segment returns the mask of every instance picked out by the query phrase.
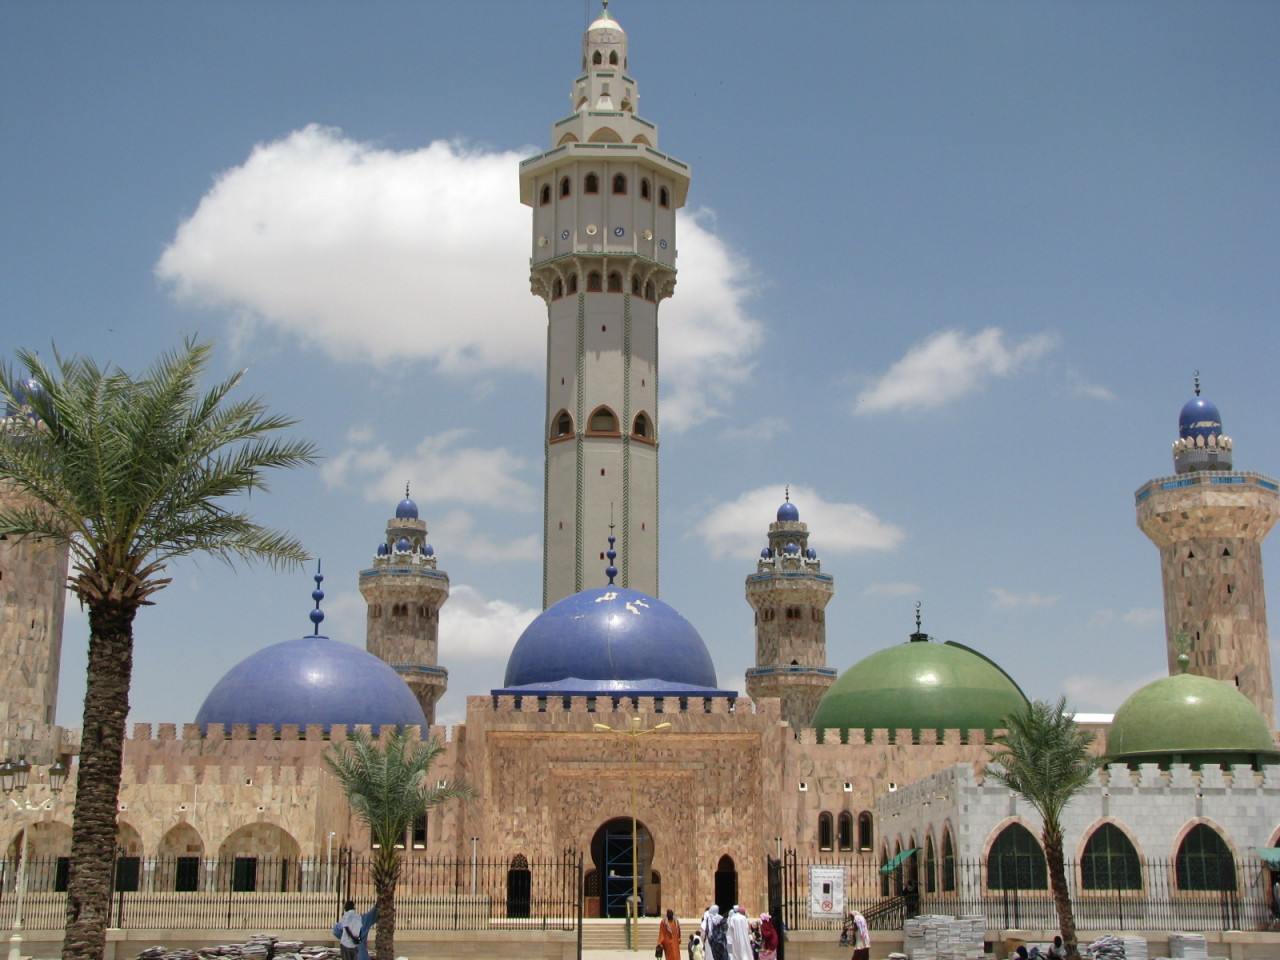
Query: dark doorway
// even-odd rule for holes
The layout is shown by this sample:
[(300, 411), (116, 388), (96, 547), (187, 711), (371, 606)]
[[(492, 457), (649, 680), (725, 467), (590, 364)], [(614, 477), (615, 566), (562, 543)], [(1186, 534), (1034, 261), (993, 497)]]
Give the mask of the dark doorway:
[(522, 855), (518, 855), (512, 859), (507, 875), (507, 918), (526, 918), (530, 917), (531, 895), (531, 873), (526, 858)]
[(714, 884), (715, 902), (719, 906), (722, 916), (727, 916), (732, 907), (738, 903), (738, 878), (735, 864), (731, 856), (725, 855), (720, 858), (714, 876)]
[[(630, 818), (614, 818), (604, 824), (596, 831), (591, 844), (591, 856), (599, 875), (599, 917), (626, 917), (627, 904), (633, 890), (632, 822)], [(653, 856), (653, 839), (642, 822), (635, 825), (638, 847), (636, 857), (639, 873), (634, 885), (639, 895), (641, 915), (653, 914), (649, 887), (645, 880), (649, 877)]]

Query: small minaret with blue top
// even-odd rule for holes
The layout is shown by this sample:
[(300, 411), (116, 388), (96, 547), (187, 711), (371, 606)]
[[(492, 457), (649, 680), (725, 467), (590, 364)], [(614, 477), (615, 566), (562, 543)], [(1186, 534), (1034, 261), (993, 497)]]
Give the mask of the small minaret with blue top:
[(1233, 683), (1259, 710), (1273, 729), (1275, 717), (1261, 552), (1261, 544), (1280, 516), (1280, 497), (1276, 480), (1257, 473), (1233, 470), (1232, 440), (1223, 433), (1221, 416), (1213, 403), (1200, 396), (1199, 376), (1195, 379), (1195, 396), (1184, 405), (1179, 416), (1179, 438), (1173, 443), (1174, 476), (1150, 480), (1135, 493), (1139, 527), (1160, 548), (1169, 673), (1180, 674), (1179, 655), (1185, 651), (1191, 659), (1188, 672)]
[(434, 707), (447, 688), (448, 672), (437, 663), (439, 612), (449, 594), (449, 577), (438, 568), (433, 547), (426, 541), (428, 530), (406, 485), (406, 496), (396, 507), (395, 517), (387, 522), (385, 539), (377, 546), (372, 567), (360, 572), (360, 590), (367, 603), (366, 649), (389, 664), (402, 677), (416, 695), (428, 723), (434, 723)]
[(836, 679), (836, 671), (825, 664), (825, 609), (834, 593), (834, 579), (823, 572), (816, 550), (810, 546), (808, 526), (801, 521), (797, 506), (789, 500), (789, 492), (769, 528), (766, 546), (761, 551), (756, 572), (746, 578), (746, 597), (755, 612), (756, 666), (746, 672), (746, 688), (751, 699), (776, 698), (782, 700), (782, 717), (797, 728), (809, 726), (819, 701)]

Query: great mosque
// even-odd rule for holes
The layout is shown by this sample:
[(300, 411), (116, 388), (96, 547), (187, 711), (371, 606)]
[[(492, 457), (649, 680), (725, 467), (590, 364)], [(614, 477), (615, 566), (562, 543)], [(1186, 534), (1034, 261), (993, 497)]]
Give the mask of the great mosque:
[[(432, 725), (449, 673), (437, 657), (439, 616), (450, 582), (415, 502), (405, 493), (364, 571), (354, 572), (367, 605), (366, 650), (316, 634), (268, 646), (237, 665), (211, 689), (196, 716), (131, 730), (118, 809), (122, 855), (187, 864), (173, 874), (174, 889), (214, 889), (213, 862), (320, 859), (335, 844), (366, 851), (369, 841), (320, 757), (355, 726), (414, 725), (447, 744), (432, 776), (465, 778), (479, 798), (432, 811), (406, 839), (406, 857), (482, 855), (516, 864), (578, 849), (587, 857), (587, 913), (614, 914), (607, 878), (630, 875), (631, 774), (642, 841), (639, 884), (645, 911), (694, 916), (716, 898), (762, 906), (767, 856), (780, 848), (877, 866), (915, 850), (921, 877), (951, 857), (981, 857), (1040, 833), (1035, 813), (981, 782), (989, 738), (1027, 700), (1017, 682), (981, 652), (917, 632), (843, 670), (827, 665), (825, 611), (836, 581), (819, 557), (820, 537), (789, 499), (761, 523), (763, 550), (744, 562), (746, 600), (755, 614), (756, 657), (741, 693), (719, 676), (695, 627), (659, 598), (658, 306), (676, 291), (676, 211), (685, 203), (691, 170), (659, 147), (657, 125), (641, 116), (626, 34), (606, 10), (585, 32), (568, 114), (552, 124), (550, 148), (519, 165), (519, 198), (532, 209), (531, 289), (547, 310), (543, 611), (515, 642), (501, 687), (468, 697), (464, 723), (449, 729)], [(1280, 514), (1277, 481), (1233, 466), (1233, 445), (1199, 387), (1180, 413), (1172, 474), (1148, 481), (1135, 493), (1139, 527), (1160, 548), (1170, 674), (1136, 692), (1098, 732), (1109, 764), (1072, 810), (1066, 853), (1081, 860), (1099, 843), (1126, 844), (1142, 856), (1175, 859), (1208, 848), (1228, 852), (1242, 874), (1259, 866), (1257, 848), (1280, 847), (1280, 781), (1260, 545)], [(0, 541), (0, 635), (5, 744), (37, 764), (77, 755), (78, 731), (54, 725), (67, 558), (48, 543)], [(67, 856), (74, 775), (57, 808), (37, 815), (27, 836), (32, 857)], [(671, 727), (634, 742), (637, 764), (595, 728)], [(9, 859), (16, 857), (22, 825), (6, 808), (0, 832)], [(4, 430), (30, 429), (22, 409), (10, 409)], [(0, 482), (0, 498), (23, 495)], [(278, 880), (259, 874), (257, 890)]]

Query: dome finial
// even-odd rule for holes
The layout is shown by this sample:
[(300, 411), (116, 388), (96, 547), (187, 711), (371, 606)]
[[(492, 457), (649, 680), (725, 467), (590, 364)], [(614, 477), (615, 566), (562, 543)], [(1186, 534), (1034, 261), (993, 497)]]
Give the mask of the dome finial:
[(405, 489), (405, 498), (408, 499), (410, 498), (410, 482), (406, 480)]
[(318, 629), (325, 616), (319, 605), (325, 596), (320, 586), (324, 578), (321, 572), (321, 561), (317, 559), (317, 572), (313, 578), (316, 584), (316, 588), (312, 593), (312, 597), (315, 602), (315, 607), (310, 613), (310, 619), (313, 624), (313, 636), (319, 636)]
[(609, 528), (610, 532), (608, 538), (609, 548), (606, 554), (609, 563), (605, 571), (608, 578), (608, 582), (611, 587), (615, 585), (615, 578), (618, 572), (614, 562), (617, 556), (614, 546), (616, 542), (616, 538), (613, 532), (615, 526), (613, 518), (613, 504), (611, 504), (611, 512)]
[(927, 634), (923, 633), (922, 626), (921, 601), (915, 602), (915, 631), (909, 638), (911, 642), (926, 642), (930, 639)]
[(1201, 392), (1200, 385), (1200, 377), (1199, 370), (1196, 370), (1193, 377), (1194, 389), (1195, 396), (1199, 397)]
[(784, 498), (786, 502), (789, 502), (789, 483), (784, 486)]

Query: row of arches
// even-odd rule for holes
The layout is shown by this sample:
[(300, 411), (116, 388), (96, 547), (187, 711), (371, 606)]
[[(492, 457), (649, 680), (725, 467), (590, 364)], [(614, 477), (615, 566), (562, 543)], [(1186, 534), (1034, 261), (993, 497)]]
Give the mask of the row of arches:
[[(788, 621), (800, 621), (808, 619), (817, 622), (824, 622), (824, 609), (817, 607), (805, 607), (798, 605), (789, 605), (782, 608), (784, 618)], [(760, 608), (757, 612), (755, 618), (756, 623), (763, 622), (771, 622), (777, 619), (778, 608), (770, 606)]]
[[(599, 271), (588, 271), (586, 278), (586, 292), (624, 293), (623, 274), (618, 271), (612, 271), (606, 276)], [(551, 300), (559, 299), (567, 294), (571, 295), (580, 292), (577, 274), (572, 274), (566, 279), (558, 277), (553, 281), (551, 289)], [(652, 280), (642, 282), (639, 276), (632, 276), (631, 281), (631, 293), (649, 301), (656, 301), (656, 286)]]
[(843, 852), (854, 851), (856, 841), (856, 850), (870, 851), (874, 845), (872, 813), (865, 811), (858, 814), (856, 820), (856, 838), (854, 815), (849, 811), (842, 811), (834, 816), (830, 811), (819, 812), (817, 836), (819, 850), (824, 852), (836, 849)]
[[(583, 176), (582, 191), (584, 195), (598, 195), (601, 191), (601, 178), (597, 173), (589, 172)], [(611, 194), (615, 196), (626, 196), (629, 191), (628, 177), (622, 173), (615, 173), (610, 182)], [(571, 177), (563, 175), (558, 184), (558, 195), (561, 199), (572, 197), (573, 185)], [(642, 200), (649, 201), (653, 199), (653, 189), (649, 178), (640, 178), (639, 195)], [(668, 187), (660, 186), (657, 191), (659, 207), (670, 208), (670, 193)], [(539, 205), (551, 204), (552, 198), (552, 186), (548, 183), (541, 187), (539, 195)]]
[[(605, 64), (606, 60), (603, 55), (601, 50), (597, 49), (593, 54), (590, 61), (593, 66), (601, 66)], [(619, 57), (617, 51), (614, 50), (609, 53), (607, 60), (608, 65), (613, 66), (619, 66)], [(627, 69), (627, 64), (625, 58), (620, 62), (623, 69)], [(587, 70), (587, 61), (584, 55), (583, 64), (583, 70)]]
[[(621, 432), (618, 417), (608, 405), (601, 405), (594, 409), (588, 417), (585, 437), (621, 437)], [(570, 439), (576, 435), (573, 417), (568, 411), (562, 408), (552, 417), (549, 438), (552, 442)], [(656, 438), (653, 422), (646, 412), (640, 411), (633, 419), (630, 435), (632, 439), (650, 443), (655, 442)]]
[[(1085, 840), (1078, 863), (1078, 883), (1082, 891), (1144, 891), (1150, 879), (1145, 875), (1146, 867), (1132, 838), (1115, 822), (1103, 822)], [(1233, 892), (1239, 889), (1236, 860), (1222, 834), (1211, 824), (1197, 823), (1187, 829), (1173, 854), (1170, 878), (1176, 890), (1187, 892)], [(992, 839), (984, 861), (987, 889), (995, 891), (1041, 891), (1049, 889), (1046, 855), (1040, 841), (1027, 826), (1017, 821), (1005, 825)], [(905, 870), (924, 892), (951, 892), (957, 888), (954, 849), (949, 827), (943, 831), (940, 859), (931, 833), (927, 835), (921, 849), (913, 836), (905, 848), (899, 840), (891, 858), (888, 845), (882, 848), (880, 859), (882, 866), (901, 856), (904, 850), (916, 849), (921, 855), (919, 867), (908, 859)], [(883, 894), (889, 895), (889, 876), (882, 877)]]
[[(434, 616), (434, 612), (430, 606), (423, 604), (395, 603), (390, 606), (389, 616), (393, 618), (406, 618), (412, 615), (420, 619), (431, 620)], [(381, 618), (384, 614), (384, 609), (382, 603), (369, 604), (368, 615), (371, 619)]]

